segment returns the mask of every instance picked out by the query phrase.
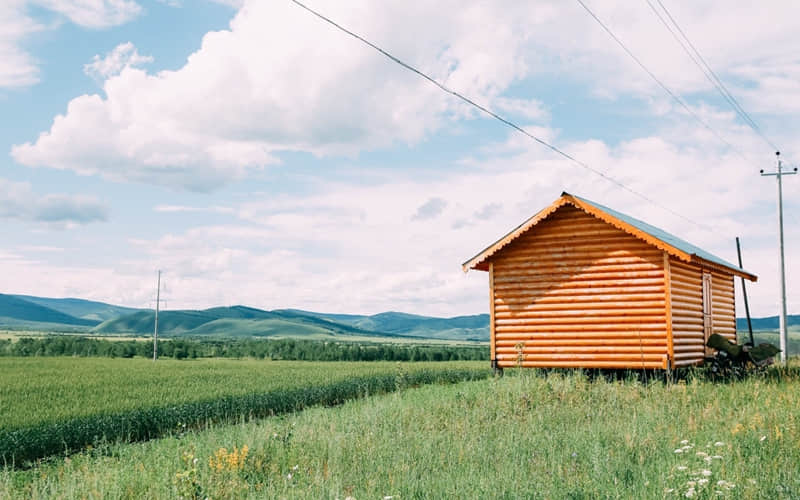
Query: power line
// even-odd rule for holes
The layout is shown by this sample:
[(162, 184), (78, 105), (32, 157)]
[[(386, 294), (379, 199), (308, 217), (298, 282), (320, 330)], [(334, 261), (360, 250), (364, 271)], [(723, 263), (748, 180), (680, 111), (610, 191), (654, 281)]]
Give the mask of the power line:
[(752, 163), (747, 157), (707, 123), (698, 115), (678, 96), (672, 91), (650, 70), (644, 64), (597, 16), (582, 0), (576, 0), (584, 9), (612, 38), (664, 91), (699, 122), (703, 126), (710, 131), (721, 141), (745, 160)]
[(762, 138), (773, 151), (780, 150), (777, 146), (765, 136), (757, 124), (743, 108), (721, 80), (709, 65), (694, 45), (668, 10), (660, 0), (656, 1), (678, 32), (677, 34), (650, 0), (645, 0), (655, 14), (680, 45), (684, 51), (721, 95), (731, 106), (734, 110), (750, 128)]
[(673, 210), (659, 203), (647, 196), (627, 186), (618, 180), (578, 159), (563, 150), (528, 132), (515, 123), (499, 115), (478, 103), (458, 92), (449, 88), (435, 79), (420, 70), (396, 57), (382, 48), (302, 3), (298, 0), (290, 0), (290, 1), (322, 20), (377, 51), (392, 61), (428, 81), (443, 91), (463, 101), (504, 124), (521, 133), (559, 155), (581, 167), (595, 174), (651, 204), (676, 216), (698, 227), (715, 232), (711, 227), (697, 222), (680, 213)]

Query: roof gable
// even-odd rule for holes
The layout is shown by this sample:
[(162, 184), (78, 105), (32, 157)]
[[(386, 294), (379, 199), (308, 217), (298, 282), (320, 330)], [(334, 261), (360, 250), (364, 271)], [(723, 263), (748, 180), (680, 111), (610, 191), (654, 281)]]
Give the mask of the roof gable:
[(497, 252), (538, 224), (549, 217), (562, 206), (569, 204), (603, 221), (654, 246), (683, 261), (720, 269), (756, 282), (756, 276), (680, 238), (647, 223), (589, 200), (564, 192), (556, 201), (527, 220), (462, 265), (465, 272), (471, 269), (488, 270), (488, 260)]

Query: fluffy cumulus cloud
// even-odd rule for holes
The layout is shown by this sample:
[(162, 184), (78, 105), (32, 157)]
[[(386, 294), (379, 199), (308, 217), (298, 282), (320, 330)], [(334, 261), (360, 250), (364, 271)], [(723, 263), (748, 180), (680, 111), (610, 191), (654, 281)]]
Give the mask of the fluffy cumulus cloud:
[[(226, 222), (204, 223), (151, 239), (131, 240), (135, 256), (113, 269), (94, 269), (109, 280), (100, 284), (92, 278), (78, 284), (71, 270), (54, 272), (65, 279), (51, 280), (73, 290), (81, 285), (85, 295), (123, 301), (131, 305), (147, 305), (153, 287), (140, 278), (158, 268), (166, 269), (172, 307), (198, 307), (240, 303), (267, 308), (295, 307), (340, 312), (373, 313), (392, 309), (439, 316), (486, 312), (487, 275), (481, 272), (463, 273), (459, 265), (558, 197), (564, 189), (651, 222), (732, 262), (736, 257), (733, 235), (743, 236), (745, 267), (759, 275), (759, 282), (749, 286), (752, 310), (758, 315), (774, 315), (777, 295), (773, 186), (743, 159), (727, 154), (703, 129), (676, 122), (655, 133), (613, 145), (594, 140), (570, 141), (564, 146), (591, 165), (647, 196), (654, 204), (607, 181), (512, 134), (504, 142), (464, 160), (474, 167), (430, 180), (393, 172), (364, 185), (319, 180), (303, 195), (279, 196), (234, 203), (226, 207), (156, 206), (162, 217), (205, 211), (227, 216)], [(800, 209), (800, 185), (786, 185), (787, 212)], [(715, 122), (725, 133), (747, 145), (745, 132), (730, 121)], [(787, 245), (795, 249), (800, 243), (798, 225), (787, 220)], [(796, 289), (790, 281), (790, 311), (800, 309)], [(789, 253), (789, 273), (800, 263)], [(753, 188), (757, 182), (768, 183), (762, 190)], [(414, 218), (421, 210), (430, 216)]]
[(122, 72), (126, 68), (139, 66), (153, 61), (152, 56), (144, 56), (139, 54), (135, 46), (130, 41), (117, 46), (103, 57), (99, 55), (95, 55), (92, 61), (84, 66), (84, 73), (98, 81), (103, 81)]
[[(370, 170), (370, 185), (338, 182), (325, 175), (292, 197), (273, 193), (256, 201), (225, 201), (216, 206), (160, 205), (154, 208), (164, 218), (212, 212), (214, 225), (198, 217), (191, 228), (131, 243), (139, 252), (116, 269), (96, 269), (76, 283), (74, 269), (48, 269), (64, 293), (140, 305), (153, 291), (140, 277), (159, 267), (168, 270), (175, 308), (244, 303), (261, 307), (298, 307), (346, 312), (375, 312), (390, 309), (445, 315), (486, 311), (486, 274), (461, 272), (461, 263), (568, 190), (648, 221), (734, 262), (733, 235), (743, 236), (745, 266), (761, 277), (749, 290), (756, 315), (774, 314), (777, 295), (773, 179), (760, 179), (751, 158), (763, 157), (764, 144), (730, 112), (700, 101), (713, 94), (709, 83), (691, 65), (644, 3), (596, 2), (588, 3), (668, 85), (689, 98), (692, 110), (742, 152), (746, 159), (722, 144), (716, 135), (678, 111), (577, 4), (559, 2), (466, 4), (448, 1), (432, 3), (316, 2), (314, 6), (460, 91), (531, 126), (527, 130), (559, 145), (595, 170), (581, 168), (513, 131), (498, 143), (468, 144), (458, 166), (421, 179), (404, 170)], [(306, 151), (324, 158), (420, 142), (436, 133), (447, 133), (476, 116), (475, 112), (289, 3), (246, 2), (225, 31), (208, 33), (182, 69), (152, 73), (126, 63), (104, 77), (102, 95), (77, 96), (39, 137), (12, 150), (19, 163), (203, 191), (278, 162), (282, 151)], [(775, 2), (768, 8), (708, 1), (675, 5), (672, 13), (745, 107), (766, 121), (791, 113), (765, 95), (769, 90), (789, 97), (794, 92), (800, 45), (792, 2)], [(620, 141), (578, 140), (548, 124), (547, 100), (520, 90), (526, 83), (582, 85), (596, 100), (640, 99), (642, 117), (659, 117)], [(786, 182), (787, 247), (800, 246), (797, 217), (800, 182)], [(800, 151), (800, 141), (766, 127), (787, 150)], [(800, 262), (789, 252), (788, 272), (800, 271)], [(597, 172), (623, 183), (634, 193), (598, 176)], [(790, 281), (790, 298), (800, 292)], [(368, 160), (353, 160), (369, 171)]]
[[(307, 151), (319, 155), (354, 154), (398, 144), (415, 144), (457, 119), (475, 115), (474, 111), (289, 2), (245, 2), (226, 30), (206, 34), (200, 47), (182, 68), (153, 74), (124, 63), (111, 65), (122, 71), (107, 72), (102, 94), (74, 97), (64, 114), (56, 117), (50, 129), (36, 139), (13, 148), (12, 154), (19, 163), (196, 190), (207, 190), (278, 161), (276, 155), (282, 151)], [(478, 3), (467, 5), (453, 0), (418, 4), (357, 1), (347, 3), (320, 0), (313, 6), (452, 87), (504, 113), (533, 122), (547, 118), (547, 111), (537, 99), (504, 96), (513, 85), (533, 76), (556, 76), (585, 84), (598, 96), (658, 96), (653, 105), (665, 109), (662, 92), (576, 4), (557, 2)], [(708, 60), (723, 76), (737, 75), (736, 85), (791, 91), (794, 85), (790, 71), (760, 82), (758, 73), (799, 62), (800, 38), (794, 36), (800, 23), (789, 1), (764, 9), (739, 3), (719, 10), (711, 0), (673, 9), (687, 33), (703, 37), (701, 46)], [(674, 89), (688, 94), (712, 90), (699, 71), (686, 71), (688, 60), (645, 5), (617, 1), (592, 7)], [(129, 16), (136, 10), (129, 1), (95, 2)], [(71, 18), (92, 25), (84, 17), (70, 13)]]
[(0, 218), (19, 221), (39, 223), (52, 227), (61, 228), (101, 221), (105, 221), (108, 216), (108, 206), (94, 197), (59, 194), (39, 195), (33, 192), (29, 183), (15, 182), (0, 178)]

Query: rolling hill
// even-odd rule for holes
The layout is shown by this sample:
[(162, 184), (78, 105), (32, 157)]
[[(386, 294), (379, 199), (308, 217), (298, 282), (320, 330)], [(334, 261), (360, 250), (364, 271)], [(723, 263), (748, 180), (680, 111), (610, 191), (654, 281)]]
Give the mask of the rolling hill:
[[(166, 336), (247, 336), (266, 337), (270, 336), (291, 337), (311, 337), (320, 338), (345, 336), (350, 337), (399, 337), (403, 335), (372, 331), (314, 316), (302, 314), (292, 311), (268, 311), (242, 306), (218, 307), (199, 311), (189, 310), (162, 311), (159, 315), (159, 332)], [(121, 333), (147, 335), (152, 333), (154, 328), (154, 311), (140, 311), (103, 322), (91, 330), (95, 333), (117, 334)]]
[(93, 321), (97, 323), (118, 317), (122, 315), (136, 312), (142, 310), (134, 308), (112, 305), (106, 303), (75, 298), (49, 298), (21, 295), (15, 295), (16, 298), (37, 304), (73, 317)]
[(97, 325), (98, 321), (78, 318), (51, 308), (11, 295), (0, 294), (0, 323), (13, 326), (24, 326), (36, 323), (42, 323), (50, 325), (62, 325), (70, 327), (84, 327)]

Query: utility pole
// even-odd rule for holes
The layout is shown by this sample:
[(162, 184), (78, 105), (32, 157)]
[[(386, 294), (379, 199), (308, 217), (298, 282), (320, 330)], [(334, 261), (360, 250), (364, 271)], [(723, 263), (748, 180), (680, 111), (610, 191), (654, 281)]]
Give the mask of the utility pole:
[(781, 363), (785, 365), (787, 361), (787, 351), (788, 347), (787, 326), (786, 286), (785, 275), (784, 252), (783, 218), (782, 189), (782, 176), (796, 174), (798, 169), (796, 167), (791, 171), (784, 172), (780, 158), (780, 151), (776, 152), (777, 166), (777, 172), (765, 173), (763, 169), (760, 172), (762, 176), (776, 176), (778, 189), (778, 214), (779, 236), (779, 253), (780, 257), (779, 264), (781, 291), (781, 302), (779, 318), (779, 333), (781, 354), (780, 355)]
[(157, 345), (158, 335), (158, 321), (160, 301), (160, 284), (161, 270), (158, 270), (157, 289), (157, 294), (155, 314), (154, 334), (153, 341), (153, 362), (157, 361), (158, 353)]

